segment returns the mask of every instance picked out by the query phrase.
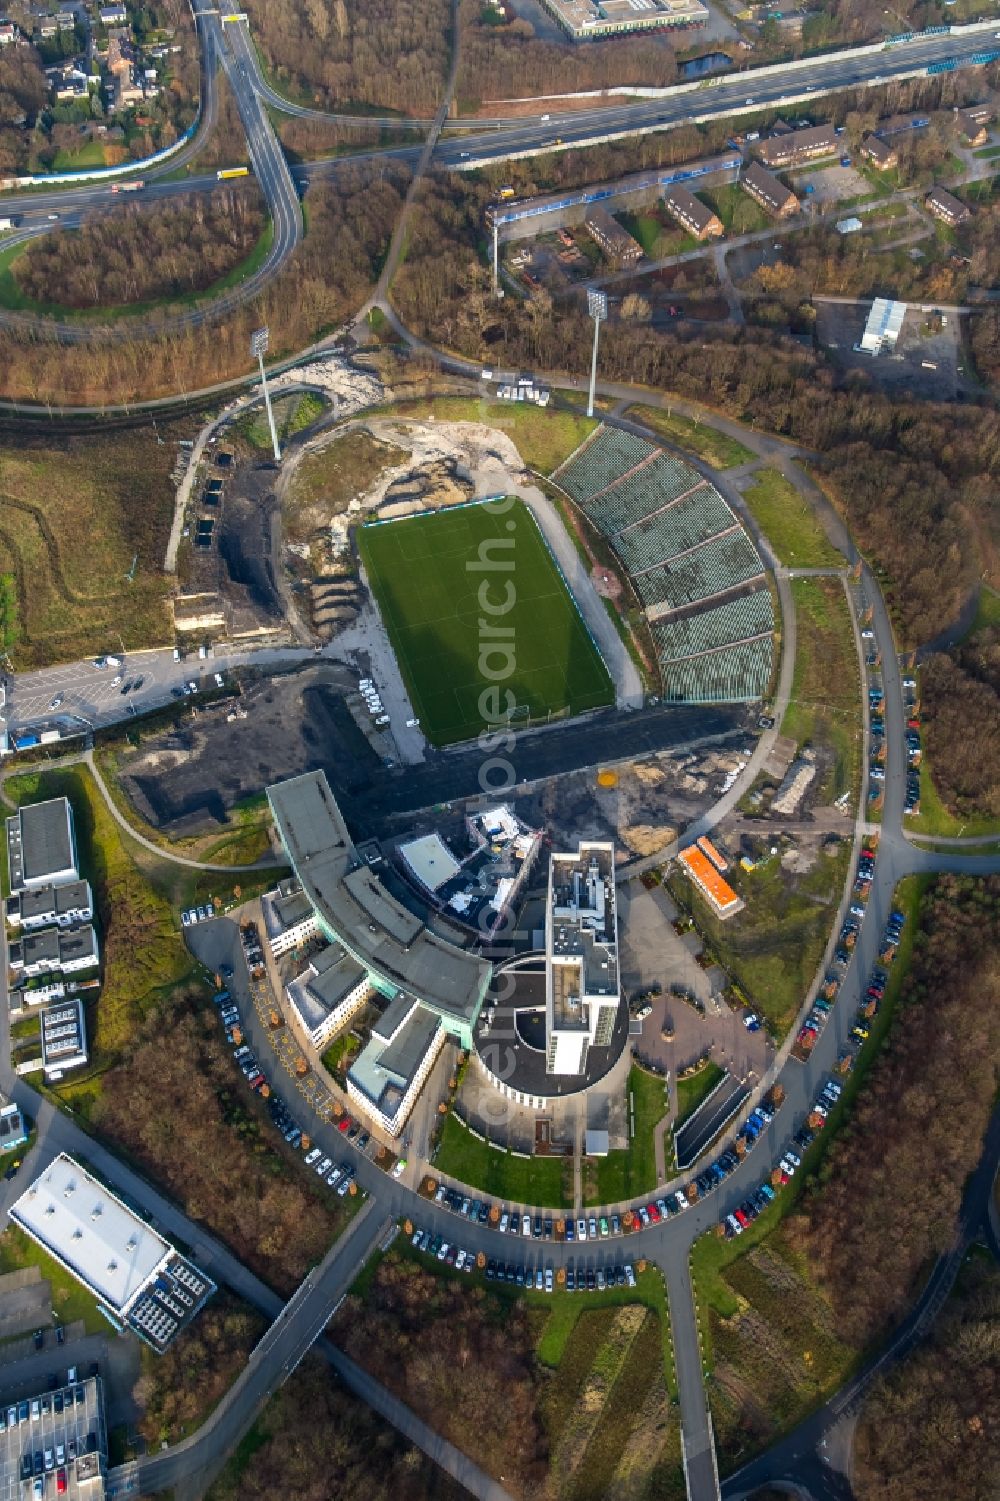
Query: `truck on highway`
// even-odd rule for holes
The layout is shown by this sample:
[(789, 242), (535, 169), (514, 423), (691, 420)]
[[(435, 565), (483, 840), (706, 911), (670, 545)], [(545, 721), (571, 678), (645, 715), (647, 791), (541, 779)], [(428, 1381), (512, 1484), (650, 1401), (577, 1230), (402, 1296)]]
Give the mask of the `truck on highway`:
[(242, 178), (248, 176), (250, 170), (248, 166), (243, 166), (234, 168), (222, 169), (217, 170), (217, 180), (221, 181), (238, 178)]
[(145, 185), (144, 180), (136, 180), (130, 182), (112, 185), (111, 190), (112, 194), (117, 194), (123, 192), (135, 192), (141, 190)]

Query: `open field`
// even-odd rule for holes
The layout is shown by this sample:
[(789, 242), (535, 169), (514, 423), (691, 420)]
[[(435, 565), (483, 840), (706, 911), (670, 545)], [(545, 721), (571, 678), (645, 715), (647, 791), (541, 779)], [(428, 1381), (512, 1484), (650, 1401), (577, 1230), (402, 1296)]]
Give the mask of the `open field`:
[(780, 733), (795, 739), (799, 747), (828, 748), (833, 760), (818, 790), (819, 801), (830, 802), (843, 793), (857, 794), (861, 769), (861, 740), (859, 672), (853, 628), (846, 596), (839, 580), (824, 578), (792, 579), (791, 584), (797, 619), (797, 648), (791, 700)]
[[(637, 1287), (572, 1296), (557, 1288), (551, 1295), (468, 1277), (418, 1254), (404, 1239), (368, 1268), (336, 1319), (337, 1341), (493, 1475), (499, 1475), (512, 1495), (536, 1501), (600, 1501), (612, 1495), (655, 1501), (683, 1495), (665, 1293), (661, 1275), (655, 1268), (637, 1272)], [(464, 1350), (477, 1379), (469, 1381), (453, 1351)]]
[(589, 1165), (585, 1187), (585, 1204), (594, 1206), (611, 1204), (652, 1192), (656, 1185), (656, 1170), (654, 1140), (654, 1128), (668, 1111), (668, 1101), (664, 1080), (633, 1065), (629, 1073), (628, 1090), (634, 1100), (635, 1114), (635, 1135), (626, 1149), (616, 1149)]
[(472, 1134), (451, 1112), (444, 1118), (439, 1146), (433, 1161), (433, 1168), (499, 1200), (557, 1208), (572, 1203), (572, 1165), (570, 1160), (556, 1157), (539, 1157), (523, 1158), (487, 1144)]
[(359, 550), (417, 715), (429, 739), (438, 746), (466, 740), (503, 718), (514, 705), (534, 723), (576, 714), (614, 701), (609, 675), (532, 516), (520, 501), (458, 508), (361, 528), (357, 534)]
[(736, 184), (732, 183), (711, 187), (699, 186), (698, 197), (717, 213), (728, 235), (739, 235), (767, 228), (771, 221), (765, 211)]
[(628, 409), (627, 415), (630, 419), (643, 423), (669, 442), (695, 455), (714, 468), (722, 470), (751, 462), (755, 455), (739, 441), (705, 423), (699, 422), (680, 414), (638, 404)]
[(465, 421), (481, 423), (504, 433), (513, 441), (527, 466), (547, 476), (564, 461), (598, 425), (596, 420), (558, 409), (537, 407), (529, 403), (511, 403), (468, 397), (446, 397), (396, 404), (391, 414), (404, 418), (432, 417), (442, 421)]
[(845, 560), (828, 541), (805, 501), (788, 479), (777, 470), (765, 469), (755, 474), (751, 485), (743, 492), (744, 500), (773, 548), (780, 562), (790, 567), (845, 567)]
[(730, 872), (731, 882), (746, 903), (745, 910), (728, 922), (719, 922), (691, 883), (676, 876), (667, 884), (676, 901), (691, 912), (711, 954), (727, 970), (779, 1040), (794, 1020), (822, 957), (846, 876), (851, 848), (845, 843), (828, 853), (821, 853), (810, 869), (802, 874), (787, 872), (776, 857), (749, 873), (737, 867)]
[(194, 433), (197, 423), (159, 424), (160, 445), (153, 427), (47, 442), (26, 438), (20, 442), (0, 441), (0, 576), (12, 580), (3, 593), (15, 599), (13, 627), (9, 624), (10, 606), (3, 606), (4, 623), (15, 668), (23, 669), (77, 658), (104, 650), (134, 649), (169, 641), (168, 584), (161, 571), (173, 511), (174, 491), (169, 475), (177, 455), (176, 440)]

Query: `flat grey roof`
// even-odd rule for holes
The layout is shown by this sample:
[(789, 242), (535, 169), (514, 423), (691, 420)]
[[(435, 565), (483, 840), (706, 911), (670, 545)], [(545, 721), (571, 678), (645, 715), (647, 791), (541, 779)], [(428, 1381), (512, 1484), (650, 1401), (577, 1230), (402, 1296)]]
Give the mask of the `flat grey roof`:
[(69, 869), (75, 869), (75, 857), (71, 828), (72, 813), (67, 798), (57, 798), (43, 802), (24, 806), (19, 811), (23, 880), (38, 880), (50, 875), (58, 875)]
[(22, 922), (54, 910), (59, 915), (75, 910), (92, 907), (92, 899), (89, 884), (86, 880), (74, 880), (58, 886), (48, 885), (21, 892), (17, 894)]
[(123, 1312), (156, 1271), (172, 1247), (70, 1156), (61, 1153), (12, 1205), (10, 1215), (114, 1311)]
[(331, 945), (312, 959), (312, 967), (317, 972), (307, 978), (308, 991), (318, 997), (328, 1011), (332, 1010), (366, 979), (366, 971), (343, 949), (337, 945)]
[(376, 873), (361, 861), (324, 773), (314, 771), (268, 787), (268, 797), (279, 833), (297, 876), (323, 923), (363, 965), (396, 987), (413, 991), (432, 1008), (468, 1025), (474, 1018), (491, 975), (491, 964), (437, 937), (384, 889)]
[(387, 1103), (405, 1094), (441, 1027), (440, 1017), (410, 997), (398, 997), (393, 1005), (404, 999), (409, 1009), (409, 1015), (389, 1045), (374, 1035), (351, 1067), (349, 1077), (362, 1092), (387, 1115), (395, 1114), (395, 1106), (387, 1109)]

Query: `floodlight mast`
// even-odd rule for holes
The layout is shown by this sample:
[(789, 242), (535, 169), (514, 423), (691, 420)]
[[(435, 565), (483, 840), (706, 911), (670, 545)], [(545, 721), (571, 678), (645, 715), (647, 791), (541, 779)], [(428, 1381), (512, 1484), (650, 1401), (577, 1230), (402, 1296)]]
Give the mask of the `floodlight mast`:
[(281, 457), (264, 366), (264, 355), (267, 351), (269, 340), (269, 328), (265, 326), (254, 331), (251, 340), (251, 354), (258, 359), (261, 382), (275, 461), (280, 463)]
[(603, 291), (592, 289), (587, 292), (588, 312), (594, 321), (594, 338), (587, 415), (592, 418), (594, 413), (599, 334), (601, 322), (607, 318), (607, 295)]

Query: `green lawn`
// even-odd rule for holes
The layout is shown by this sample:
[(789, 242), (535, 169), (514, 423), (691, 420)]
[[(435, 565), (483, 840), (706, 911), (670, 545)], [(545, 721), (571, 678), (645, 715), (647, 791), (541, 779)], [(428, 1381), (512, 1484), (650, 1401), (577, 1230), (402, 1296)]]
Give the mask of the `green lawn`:
[[(276, 430), (280, 441), (284, 442), (316, 421), (326, 409), (326, 402), (315, 393), (308, 392), (277, 398), (272, 404)], [(271, 451), (271, 438), (266, 413), (262, 408), (241, 421), (238, 428), (254, 448)]]
[(598, 425), (597, 420), (555, 408), (540, 408), (530, 403), (509, 403), (471, 397), (445, 397), (397, 404), (390, 409), (393, 417), (429, 417), (442, 421), (469, 421), (484, 424), (510, 436), (527, 466), (548, 476), (576, 450)]
[(88, 1333), (108, 1333), (107, 1321), (98, 1312), (94, 1297), (75, 1278), (16, 1226), (10, 1225), (0, 1236), (0, 1273), (19, 1270), (32, 1265), (39, 1266), (42, 1278), (50, 1283), (53, 1309), (59, 1322), (66, 1323), (76, 1320), (84, 1321)]
[(476, 1137), (451, 1113), (444, 1118), (440, 1142), (432, 1167), (496, 1199), (557, 1209), (572, 1203), (572, 1167), (569, 1159), (538, 1157), (522, 1158), (488, 1145)]
[(589, 1173), (585, 1201), (588, 1206), (607, 1205), (651, 1193), (657, 1184), (654, 1142), (654, 1128), (669, 1109), (665, 1081), (633, 1065), (629, 1073), (628, 1088), (630, 1099), (634, 1103), (635, 1133), (628, 1148), (612, 1150), (604, 1157), (596, 1159)]
[(106, 163), (104, 147), (100, 140), (88, 140), (74, 151), (59, 150), (53, 159), (50, 171), (55, 174), (66, 172), (80, 171), (96, 167), (104, 167)]
[(723, 1077), (724, 1071), (720, 1066), (710, 1062), (697, 1073), (687, 1078), (678, 1078), (677, 1083), (678, 1109), (674, 1128), (676, 1132), (709, 1095)]
[(346, 1032), (335, 1038), (322, 1055), (321, 1062), (328, 1072), (335, 1074), (342, 1061), (360, 1050), (360, 1040), (350, 1032)]
[(504, 500), (497, 504), (464, 506), (359, 528), (359, 550), (401, 668), (415, 712), (432, 744), (445, 745), (470, 739), (516, 707), (515, 723), (541, 722), (603, 706), (614, 700), (610, 676), (529, 510), (518, 500)]
[(809, 507), (793, 484), (777, 470), (765, 469), (756, 474), (751, 486), (743, 492), (746, 503), (774, 550), (780, 562), (791, 567), (845, 567), (845, 559), (830, 543)]
[(858, 793), (861, 771), (861, 715), (859, 669), (853, 627), (847, 601), (840, 580), (819, 578), (792, 579), (791, 588), (796, 611), (797, 647), (791, 699), (780, 731), (795, 740), (799, 746), (827, 747), (832, 754), (832, 764), (818, 791), (823, 800), (831, 801), (845, 792)]
[(680, 414), (654, 407), (639, 405), (629, 409), (627, 416), (647, 426), (670, 442), (695, 455), (714, 468), (722, 470), (751, 462), (756, 455), (737, 440), (711, 426), (710, 422), (697, 421)]
[(714, 210), (721, 220), (727, 233), (739, 235), (767, 228), (772, 221), (761, 207), (736, 183), (712, 187), (699, 187), (699, 197)]

